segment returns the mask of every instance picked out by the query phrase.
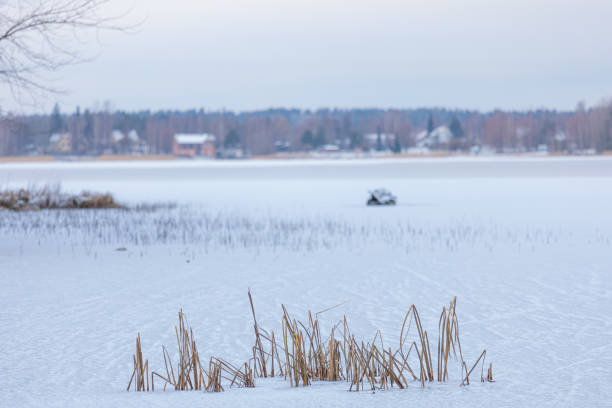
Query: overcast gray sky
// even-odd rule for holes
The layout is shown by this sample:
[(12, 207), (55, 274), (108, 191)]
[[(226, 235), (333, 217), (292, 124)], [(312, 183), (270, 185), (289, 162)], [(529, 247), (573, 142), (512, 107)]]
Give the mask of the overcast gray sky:
[[(69, 91), (66, 95), (51, 98), (37, 109), (46, 111), (57, 99), (65, 111), (109, 100), (115, 108), (131, 110), (145, 109), (190, 108), (248, 110), (276, 107), (316, 108), (321, 107), (444, 107), (489, 110), (496, 108), (509, 109), (549, 108), (572, 109), (580, 99), (590, 104), (612, 96), (612, 0), (606, 0), (487, 0), (311, 0), (307, 1), (273, 0), (134, 0), (129, 19), (147, 18), (135, 34), (101, 33), (102, 44), (88, 41), (86, 51), (97, 56), (95, 61), (61, 70), (57, 84)], [(117, 11), (125, 7), (125, 2), (117, 1)]]

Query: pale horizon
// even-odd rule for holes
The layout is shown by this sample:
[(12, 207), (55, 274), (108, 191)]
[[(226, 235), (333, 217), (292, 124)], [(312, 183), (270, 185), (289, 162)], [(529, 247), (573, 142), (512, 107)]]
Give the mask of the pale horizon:
[[(612, 3), (604, 1), (516, 1), (509, 4), (471, 0), (460, 5), (448, 0), (406, 2), (382, 0), (373, 5), (364, 1), (319, 1), (289, 5), (277, 0), (233, 2), (231, 7), (219, 0), (204, 3), (184, 0), (171, 5), (161, 1), (133, 0), (126, 21), (142, 23), (133, 33), (101, 32), (98, 38), (81, 39), (84, 53), (94, 59), (89, 62), (64, 68), (53, 74), (54, 84), (68, 92), (38, 100), (36, 105), (19, 105), (5, 92), (0, 101), (1, 110), (31, 113), (47, 113), (57, 101), (64, 112), (110, 103), (113, 108), (126, 111), (204, 109), (242, 112), (273, 108), (320, 109), (380, 108), (385, 109), (438, 108), (489, 111), (497, 109), (523, 111), (543, 108), (570, 111), (581, 101), (590, 106), (612, 96), (612, 27)], [(117, 1), (111, 14), (125, 11), (126, 4)]]

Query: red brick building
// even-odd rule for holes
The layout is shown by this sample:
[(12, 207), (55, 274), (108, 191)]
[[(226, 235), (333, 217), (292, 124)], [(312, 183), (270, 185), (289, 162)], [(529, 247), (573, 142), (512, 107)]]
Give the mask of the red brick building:
[(216, 139), (214, 135), (208, 134), (177, 134), (174, 136), (173, 147), (173, 153), (178, 156), (195, 157), (206, 157), (215, 158), (215, 143)]

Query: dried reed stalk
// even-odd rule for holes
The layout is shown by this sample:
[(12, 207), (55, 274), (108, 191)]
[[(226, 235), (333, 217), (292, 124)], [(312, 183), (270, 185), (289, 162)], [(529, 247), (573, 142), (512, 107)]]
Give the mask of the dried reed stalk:
[(138, 333), (136, 340), (136, 352), (133, 356), (133, 360), (134, 368), (129, 382), (127, 387), (127, 391), (129, 391), (133, 381), (135, 384), (135, 388), (137, 392), (145, 391), (149, 391), (148, 360), (143, 360), (141, 345), (140, 333)]
[[(179, 310), (179, 322), (175, 329), (178, 352), (178, 360), (175, 371), (168, 349), (162, 347), (165, 369), (165, 376), (154, 371), (151, 375), (151, 390), (154, 390), (154, 377), (161, 379), (165, 389), (169, 384), (176, 390), (204, 390), (210, 392), (224, 391), (223, 382), (229, 383), (229, 387), (254, 387), (254, 378), (280, 375), (287, 379), (292, 387), (307, 386), (314, 381), (348, 381), (350, 391), (385, 389), (396, 387), (402, 389), (417, 381), (424, 388), (429, 381), (447, 382), (449, 359), (451, 355), (460, 362), (462, 373), (461, 385), (468, 385), (473, 371), (481, 362), (481, 381), (494, 382), (491, 363), (485, 376), (486, 349), (479, 357), (469, 371), (462, 354), (456, 310), (456, 297), (441, 312), (438, 328), (437, 371), (434, 376), (433, 362), (428, 334), (423, 328), (417, 308), (412, 304), (403, 318), (398, 348), (386, 347), (379, 330), (370, 343), (359, 343), (351, 333), (346, 317), (332, 328), (327, 339), (322, 336), (318, 315), (335, 307), (326, 309), (314, 315), (308, 311), (306, 324), (290, 317), (286, 308), (282, 304), (282, 344), (277, 343), (274, 332), (269, 333), (258, 326), (252, 295), (249, 290), (248, 295), (252, 313), (255, 338), (251, 359), (242, 365), (235, 366), (223, 359), (211, 357), (206, 371), (202, 366), (192, 329), (187, 326), (183, 312)], [(137, 391), (149, 391), (149, 380), (148, 361), (143, 361), (139, 334), (137, 338), (133, 372), (128, 387), (134, 382)], [(410, 335), (413, 323), (417, 335)], [(336, 330), (342, 323), (342, 330)]]
[(258, 328), (253, 301), (251, 294), (250, 289), (248, 291), (248, 295), (254, 322), (254, 329), (256, 338), (256, 342), (255, 346), (258, 350), (260, 355), (260, 361), (263, 377), (267, 377), (266, 360), (264, 356), (264, 353), (260, 337), (260, 333)]
[(493, 377), (492, 368), (492, 364), (491, 362), (488, 368), (486, 378), (484, 375), (484, 369), (486, 358), (487, 353), (484, 349), (470, 370), (468, 372), (467, 367), (464, 362), (464, 369), (465, 375), (462, 379), (461, 385), (469, 385), (469, 377), (480, 361), (482, 361), (481, 368), (481, 382), (494, 382)]
[[(165, 375), (155, 372), (151, 373), (152, 390), (154, 390), (154, 378), (157, 377), (163, 381), (163, 391), (169, 386), (178, 391), (189, 390), (203, 390), (211, 392), (223, 391), (222, 379), (230, 380), (230, 386), (254, 387), (254, 375), (253, 368), (247, 363), (238, 368), (224, 360), (213, 357), (209, 360), (208, 371), (202, 366), (194, 335), (193, 329), (187, 326), (184, 314), (181, 309), (178, 313), (179, 321), (175, 327), (178, 361), (175, 369), (170, 355), (166, 347), (162, 345), (162, 352), (165, 369)], [(147, 384), (146, 388), (148, 392), (148, 361), (142, 367), (142, 357), (140, 351), (140, 341), (138, 336), (137, 343), (137, 354), (134, 358), (135, 366), (133, 377), (140, 378), (139, 374), (142, 370), (146, 371)], [(136, 384), (142, 384), (142, 380)]]
[(458, 349), (461, 362), (463, 365), (463, 358), (459, 336), (459, 332), (458, 321), (456, 313), (456, 296), (450, 303), (448, 310), (444, 307), (441, 314), (439, 322), (438, 355), (437, 380), (441, 382), (446, 381), (448, 374), (448, 360), (451, 349), (455, 359), (457, 356), (456, 349)]

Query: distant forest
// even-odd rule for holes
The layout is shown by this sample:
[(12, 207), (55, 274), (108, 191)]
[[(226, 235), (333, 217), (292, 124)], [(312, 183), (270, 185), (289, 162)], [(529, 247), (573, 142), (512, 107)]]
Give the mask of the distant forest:
[[(266, 155), (278, 152), (299, 152), (319, 149), (329, 145), (348, 151), (373, 149), (400, 152), (418, 148), (423, 135), (429, 134), (441, 126), (450, 131), (451, 139), (427, 144), (427, 150), (447, 150), (472, 151), (476, 148), (501, 153), (525, 152), (545, 149), (550, 152), (579, 153), (597, 153), (612, 149), (612, 103), (607, 102), (588, 108), (580, 103), (574, 111), (536, 110), (532, 111), (495, 111), (484, 113), (466, 110), (430, 109), (322, 109), (318, 110), (274, 109), (240, 113), (204, 110), (127, 112), (104, 109), (62, 112), (57, 104), (50, 114), (22, 116), (3, 115), (0, 119), (0, 155), (32, 155), (49, 153), (50, 136), (61, 134), (70, 136), (70, 144), (62, 153), (73, 155), (97, 155), (107, 153), (124, 153), (130, 150), (113, 138), (114, 134), (137, 135), (135, 139), (151, 154), (168, 154), (172, 152), (173, 136), (177, 133), (209, 133), (215, 135), (219, 149), (230, 145), (252, 155)], [(368, 145), (366, 136), (375, 134), (393, 135), (381, 140), (380, 136), (375, 147)]]

